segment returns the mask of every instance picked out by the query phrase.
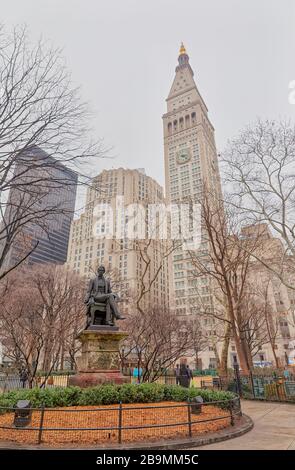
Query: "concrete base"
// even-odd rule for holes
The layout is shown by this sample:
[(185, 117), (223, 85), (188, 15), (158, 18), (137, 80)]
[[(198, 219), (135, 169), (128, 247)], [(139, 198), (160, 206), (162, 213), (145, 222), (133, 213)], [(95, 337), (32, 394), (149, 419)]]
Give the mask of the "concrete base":
[(80, 372), (75, 375), (70, 377), (69, 381), (69, 385), (78, 386), (82, 388), (93, 387), (98, 385), (107, 384), (118, 384), (129, 383), (130, 379), (122, 374), (120, 370), (116, 371), (110, 371), (88, 372), (90, 371)]
[(120, 370), (120, 364), (121, 366), (119, 351), (120, 342), (129, 335), (126, 332), (118, 331), (118, 327), (102, 326), (95, 326), (82, 331), (77, 338), (82, 342), (82, 353), (77, 362), (78, 368), (78, 374), (70, 377), (69, 384), (83, 387), (89, 387), (106, 383), (122, 384), (129, 381), (128, 377), (123, 376)]

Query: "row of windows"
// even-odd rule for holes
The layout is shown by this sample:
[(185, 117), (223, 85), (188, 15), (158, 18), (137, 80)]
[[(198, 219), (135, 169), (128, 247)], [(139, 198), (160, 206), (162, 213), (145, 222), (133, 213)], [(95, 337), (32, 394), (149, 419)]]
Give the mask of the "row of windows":
[(177, 120), (176, 118), (173, 122), (169, 122), (167, 126), (168, 134), (168, 135), (172, 135), (172, 133), (175, 133), (184, 129), (186, 129), (190, 127), (196, 123), (196, 113), (194, 112), (190, 114), (192, 115), (187, 115), (183, 118), (184, 117), (181, 117)]

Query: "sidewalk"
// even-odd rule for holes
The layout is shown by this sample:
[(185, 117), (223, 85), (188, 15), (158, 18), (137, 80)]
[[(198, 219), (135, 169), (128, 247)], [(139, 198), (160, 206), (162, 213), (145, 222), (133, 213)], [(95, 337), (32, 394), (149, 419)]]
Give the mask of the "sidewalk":
[(251, 417), (254, 422), (254, 429), (240, 437), (230, 440), (197, 448), (209, 450), (224, 450), (295, 450), (295, 404), (290, 404), (272, 403), (253, 401), (242, 401), (242, 409), (244, 413)]

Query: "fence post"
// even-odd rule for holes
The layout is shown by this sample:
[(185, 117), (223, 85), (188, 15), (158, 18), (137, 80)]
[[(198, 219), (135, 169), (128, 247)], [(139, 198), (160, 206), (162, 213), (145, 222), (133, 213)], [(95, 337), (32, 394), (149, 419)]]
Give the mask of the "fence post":
[(252, 371), (250, 370), (249, 372), (251, 384), (252, 390), (253, 398), (255, 398), (255, 389), (254, 384)]
[(237, 388), (237, 392), (241, 398), (242, 395), (242, 390), (240, 377), (239, 370), (239, 365), (240, 364), (236, 363), (234, 364), (233, 364), (235, 375)]
[(279, 378), (277, 378), (275, 382), (276, 390), (277, 397), (280, 402), (281, 400), (280, 387)]
[(188, 415), (188, 425), (189, 433), (189, 437), (192, 437), (192, 430), (191, 413), (191, 404), (189, 398), (188, 401), (187, 405)]
[(42, 403), (41, 409), (41, 413), (39, 429), (38, 438), (38, 444), (40, 444), (42, 439), (43, 424), (44, 420), (45, 409), (45, 405), (43, 404)]
[(241, 403), (240, 397), (237, 397), (239, 410), (239, 415), (241, 418), (242, 414)]
[(231, 426), (234, 426), (234, 422), (233, 407), (233, 400), (230, 400), (229, 404), (230, 406), (230, 414), (231, 422)]
[(118, 419), (118, 441), (120, 445), (122, 441), (122, 402), (120, 401), (118, 410), (119, 414)]

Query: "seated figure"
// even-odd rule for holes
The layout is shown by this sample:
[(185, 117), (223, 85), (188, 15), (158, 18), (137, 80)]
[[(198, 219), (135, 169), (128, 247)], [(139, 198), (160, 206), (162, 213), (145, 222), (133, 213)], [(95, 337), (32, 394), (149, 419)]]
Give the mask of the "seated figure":
[(92, 279), (90, 281), (84, 302), (87, 306), (87, 323), (86, 327), (97, 324), (114, 326), (115, 322), (115, 319), (125, 319), (120, 314), (119, 310), (118, 310), (116, 301), (118, 298), (117, 294), (112, 293), (110, 282), (104, 277), (105, 270), (104, 266), (98, 266), (97, 275)]

